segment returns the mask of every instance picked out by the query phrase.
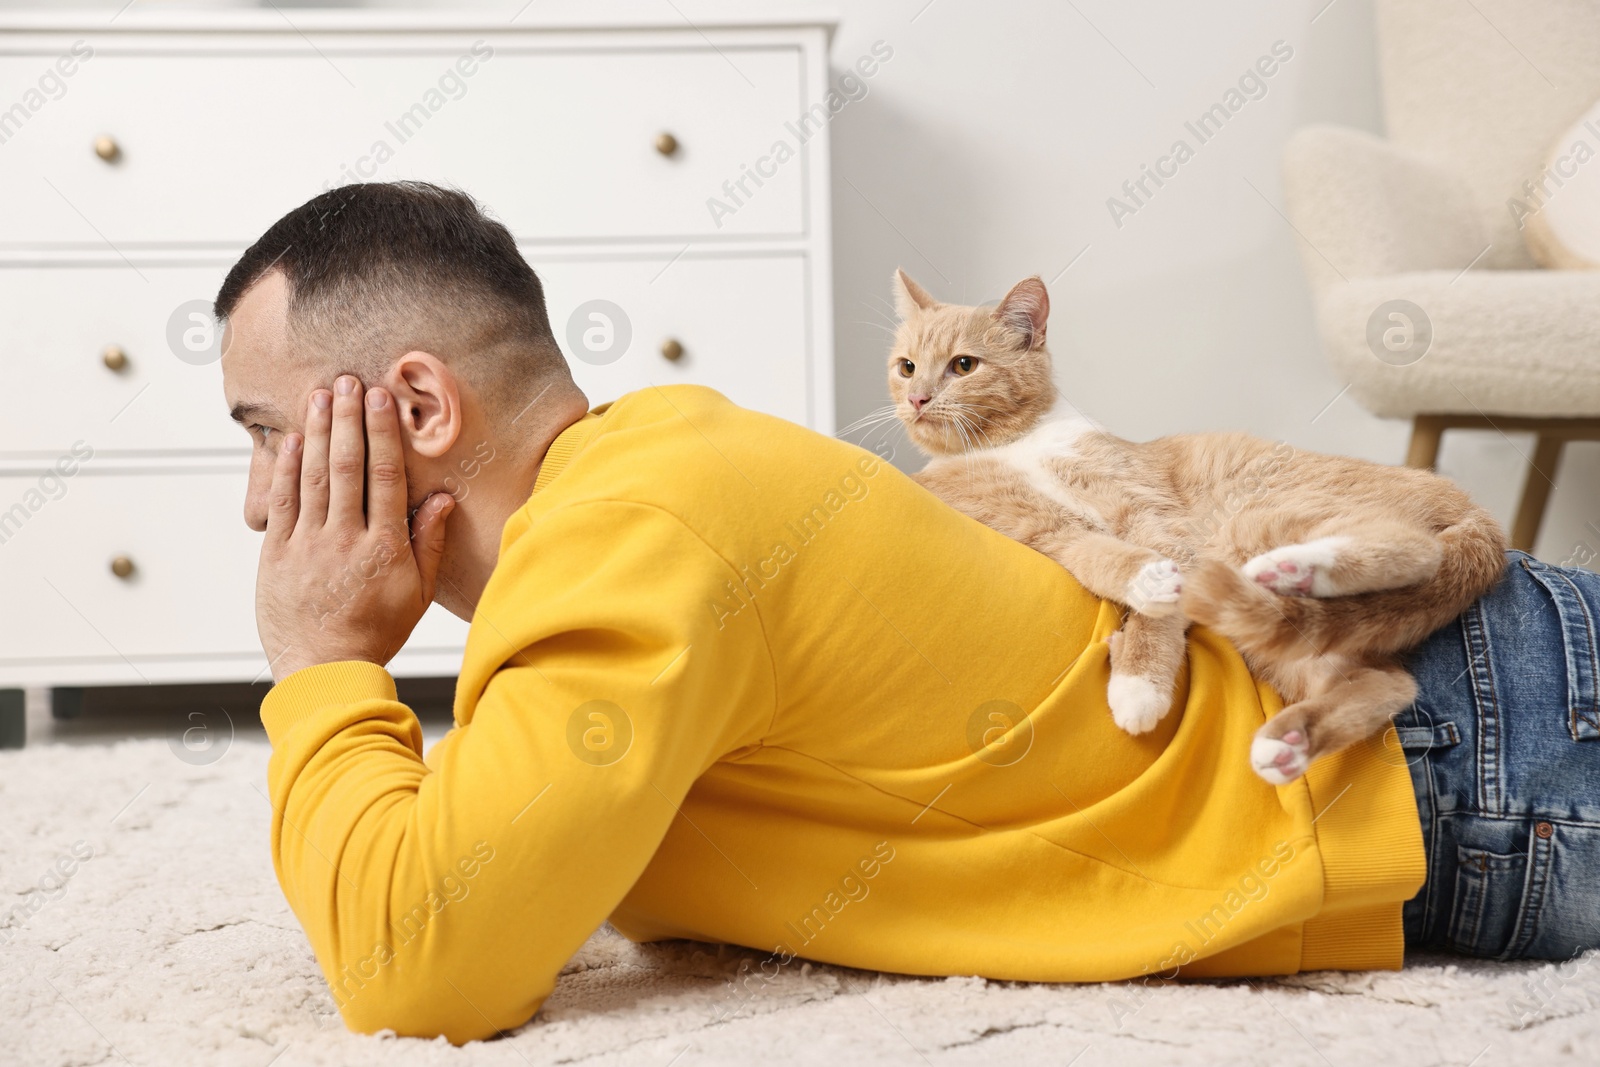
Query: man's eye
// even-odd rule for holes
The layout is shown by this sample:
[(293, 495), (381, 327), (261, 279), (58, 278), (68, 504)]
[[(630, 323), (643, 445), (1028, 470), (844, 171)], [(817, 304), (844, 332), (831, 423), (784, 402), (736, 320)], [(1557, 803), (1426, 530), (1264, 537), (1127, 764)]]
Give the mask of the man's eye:
[(967, 355), (963, 355), (954, 358), (951, 362), (951, 369), (953, 373), (959, 376), (970, 374), (977, 366), (979, 362), (977, 358)]
[(258, 425), (253, 425), (249, 427), (249, 431), (253, 436), (257, 436), (260, 443), (265, 444), (269, 438), (272, 431), (271, 428)]
[(915, 370), (915, 364), (911, 361), (907, 359), (900, 360), (899, 370), (902, 377), (909, 378), (912, 376)]

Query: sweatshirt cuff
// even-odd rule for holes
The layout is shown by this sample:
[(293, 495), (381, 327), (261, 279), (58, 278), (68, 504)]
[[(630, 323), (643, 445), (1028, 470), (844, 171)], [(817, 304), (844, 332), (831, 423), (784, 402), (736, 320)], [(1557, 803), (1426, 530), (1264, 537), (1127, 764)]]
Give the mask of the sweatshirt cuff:
[(276, 748), (294, 726), (326, 707), (348, 705), (368, 701), (397, 701), (395, 681), (383, 666), (365, 661), (344, 661), (317, 665), (298, 670), (274, 686), (262, 701), (261, 718), (271, 744)]

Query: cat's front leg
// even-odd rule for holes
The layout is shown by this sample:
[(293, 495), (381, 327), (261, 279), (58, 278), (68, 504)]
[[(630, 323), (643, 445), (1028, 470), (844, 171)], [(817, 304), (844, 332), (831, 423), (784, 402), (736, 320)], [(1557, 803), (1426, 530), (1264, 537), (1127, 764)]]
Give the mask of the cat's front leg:
[(1176, 616), (1179, 612), (1178, 602), (1182, 589), (1182, 576), (1177, 564), (1153, 551), (1102, 533), (1087, 530), (1061, 529), (1044, 534), (1033, 546), (1065, 567), (1090, 592), (1099, 597), (1127, 605), (1137, 613), (1149, 616)]
[(1178, 565), (1171, 559), (1159, 557), (1141, 565), (1127, 585), (1124, 602), (1135, 612), (1151, 616), (1176, 616), (1180, 610), (1178, 604), (1182, 590), (1182, 577)]
[(1137, 735), (1152, 730), (1171, 709), (1177, 676), (1186, 652), (1186, 621), (1180, 616), (1153, 616), (1132, 612), (1121, 630), (1109, 637), (1111, 670), (1107, 693), (1108, 702), (1114, 722), (1128, 733)]

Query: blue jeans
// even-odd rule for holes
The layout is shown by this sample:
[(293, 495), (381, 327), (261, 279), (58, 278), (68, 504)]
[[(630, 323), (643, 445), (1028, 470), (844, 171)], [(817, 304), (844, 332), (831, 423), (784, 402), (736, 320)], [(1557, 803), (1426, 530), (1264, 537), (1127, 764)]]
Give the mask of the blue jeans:
[(1447, 950), (1495, 959), (1564, 959), (1600, 945), (1600, 574), (1542, 563), (1523, 553), (1511, 552), (1501, 583), (1452, 624), (1432, 635), (1408, 661), (1420, 688), (1415, 705), (1396, 718), (1399, 747), (1410, 767), (1422, 824), (1428, 871), (1424, 888), (1403, 908), (1407, 946)]

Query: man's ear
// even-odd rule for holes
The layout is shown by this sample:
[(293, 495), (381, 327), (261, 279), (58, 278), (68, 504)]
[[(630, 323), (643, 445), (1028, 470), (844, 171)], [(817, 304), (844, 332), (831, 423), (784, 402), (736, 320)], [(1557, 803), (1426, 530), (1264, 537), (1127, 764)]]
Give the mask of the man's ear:
[(395, 399), (403, 433), (412, 449), (419, 455), (428, 458), (439, 458), (455, 444), (463, 430), (464, 420), (460, 381), (443, 361), (428, 352), (412, 351), (399, 358), (391, 370), (386, 383)]
[(994, 310), (995, 317), (1005, 325), (1025, 338), (1028, 350), (1037, 348), (1044, 344), (1049, 310), (1049, 297), (1045, 284), (1037, 275), (1017, 283), (1006, 295)]
[(896, 269), (894, 277), (894, 287), (896, 298), (897, 313), (902, 320), (908, 318), (918, 310), (926, 310), (937, 306), (937, 301), (902, 270)]

